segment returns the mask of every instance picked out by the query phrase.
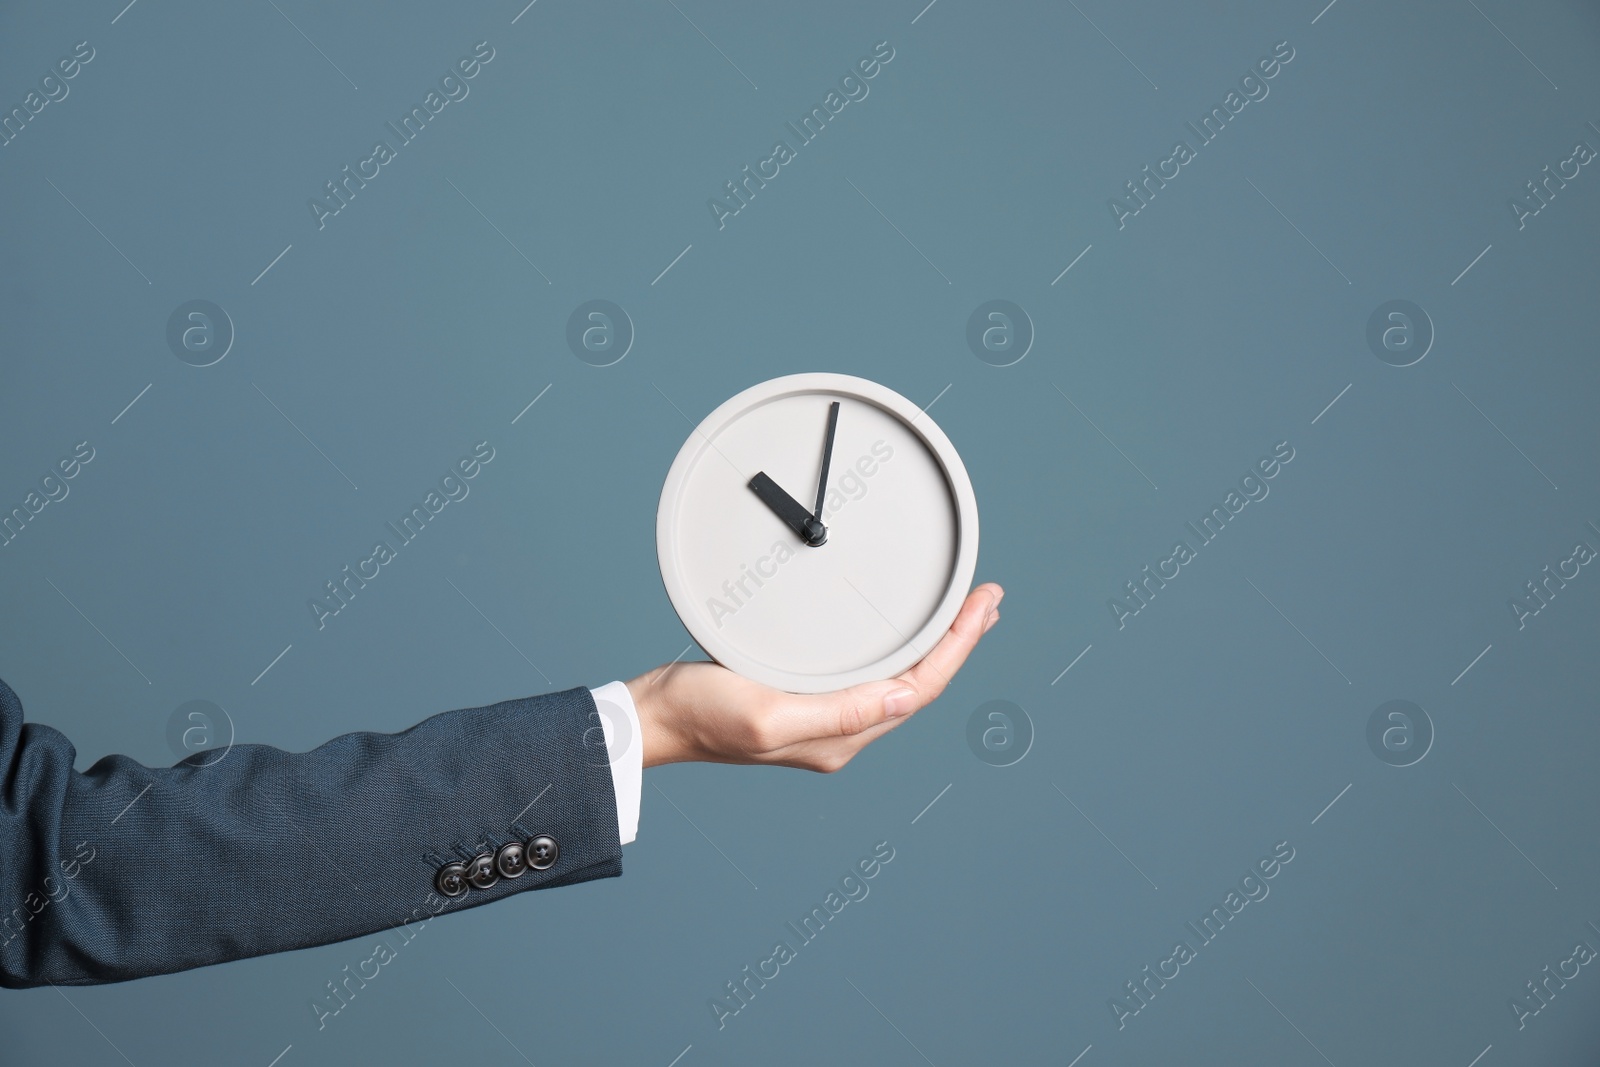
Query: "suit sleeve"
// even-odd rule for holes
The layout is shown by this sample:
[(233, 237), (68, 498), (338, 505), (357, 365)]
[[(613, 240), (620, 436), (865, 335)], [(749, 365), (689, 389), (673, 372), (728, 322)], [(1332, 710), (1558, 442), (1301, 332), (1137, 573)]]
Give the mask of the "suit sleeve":
[(198, 753), (169, 768), (150, 768), (123, 756), (106, 756), (81, 774), (74, 770), (75, 750), (64, 735), (46, 726), (25, 723), (17, 695), (0, 684), (0, 986), (75, 985), (120, 981), (399, 929), (402, 935), (443, 912), (485, 904), (516, 893), (622, 874), (617, 808), (599, 717), (589, 690), (579, 689), (438, 714), (398, 734), (350, 733), (303, 754), (252, 744)]

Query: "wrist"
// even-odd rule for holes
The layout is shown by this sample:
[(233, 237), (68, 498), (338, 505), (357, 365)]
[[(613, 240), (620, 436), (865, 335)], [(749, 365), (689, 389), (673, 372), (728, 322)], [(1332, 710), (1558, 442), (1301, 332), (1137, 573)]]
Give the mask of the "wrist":
[(657, 671), (625, 682), (639, 717), (643, 768), (681, 761), (686, 757), (680, 754), (675, 736), (668, 725), (665, 713), (662, 688), (652, 683)]

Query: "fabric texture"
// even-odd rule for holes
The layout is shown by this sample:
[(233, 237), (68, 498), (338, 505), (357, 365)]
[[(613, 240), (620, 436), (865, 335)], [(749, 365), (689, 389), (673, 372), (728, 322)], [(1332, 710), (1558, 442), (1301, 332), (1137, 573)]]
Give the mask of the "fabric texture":
[[(532, 890), (621, 875), (621, 850), (611, 772), (594, 701), (584, 688), (437, 714), (398, 734), (350, 733), (303, 754), (253, 744), (194, 754), (171, 768), (152, 768), (114, 754), (77, 773), (74, 747), (58, 730), (25, 722), (17, 694), (0, 683), (0, 986), (75, 985), (119, 981), (358, 937)], [(433, 889), (437, 868), (541, 833), (554, 837), (560, 849), (556, 864), (447, 900)]]

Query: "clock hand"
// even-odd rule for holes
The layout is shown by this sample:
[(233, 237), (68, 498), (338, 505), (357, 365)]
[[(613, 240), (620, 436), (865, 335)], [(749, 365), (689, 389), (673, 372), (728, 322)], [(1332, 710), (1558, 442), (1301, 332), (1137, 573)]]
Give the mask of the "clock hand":
[(764, 503), (810, 547), (818, 547), (825, 543), (827, 536), (826, 527), (763, 472), (758, 472), (747, 484)]
[(830, 406), (821, 467), (814, 518), (820, 523), (822, 518), (832, 453), (840, 405), (838, 401), (834, 401)]

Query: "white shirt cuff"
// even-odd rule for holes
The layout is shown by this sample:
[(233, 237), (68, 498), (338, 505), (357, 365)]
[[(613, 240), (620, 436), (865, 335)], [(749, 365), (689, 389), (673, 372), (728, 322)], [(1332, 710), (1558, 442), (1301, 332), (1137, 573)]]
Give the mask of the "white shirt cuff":
[(617, 808), (617, 820), (621, 844), (626, 845), (636, 839), (642, 788), (642, 738), (637, 708), (626, 685), (620, 680), (591, 690), (601, 721), (608, 753)]

